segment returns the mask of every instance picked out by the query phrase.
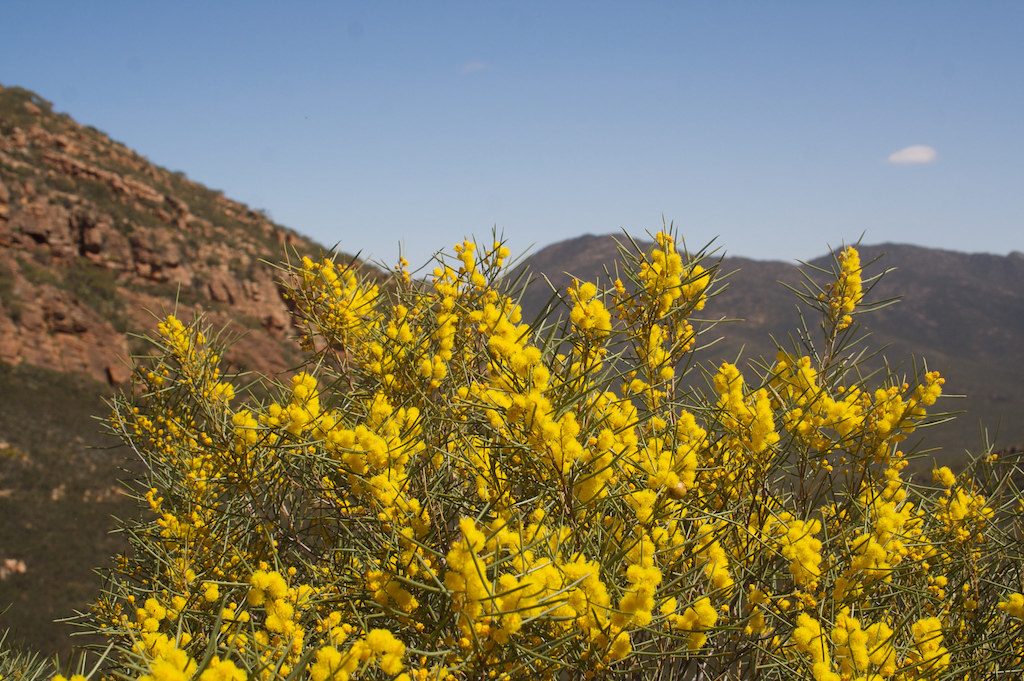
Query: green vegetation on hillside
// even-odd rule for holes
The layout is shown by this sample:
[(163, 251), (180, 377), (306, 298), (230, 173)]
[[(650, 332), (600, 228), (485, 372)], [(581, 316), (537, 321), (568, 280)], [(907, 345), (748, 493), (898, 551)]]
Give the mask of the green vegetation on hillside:
[(126, 459), (126, 451), (107, 435), (96, 417), (108, 411), (103, 399), (112, 394), (109, 388), (83, 377), (33, 367), (0, 365), (0, 395), (4, 396), (0, 419), (0, 557), (23, 561), (27, 570), (0, 581), (0, 631), (12, 629), (9, 641), (46, 654), (70, 651), (72, 627), (54, 622), (88, 606), (97, 594), (102, 582), (95, 568), (108, 565), (111, 557), (124, 546), (121, 536), (113, 534), (114, 516), (125, 518), (137, 513), (136, 503), (121, 494), (119, 481), (125, 477), (125, 465), (138, 465)]

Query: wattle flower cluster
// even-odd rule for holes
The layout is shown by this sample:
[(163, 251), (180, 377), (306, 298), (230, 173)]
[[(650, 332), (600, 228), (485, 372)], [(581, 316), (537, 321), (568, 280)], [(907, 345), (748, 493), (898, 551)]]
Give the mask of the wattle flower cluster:
[(858, 251), (851, 246), (838, 253), (837, 259), (839, 266), (839, 275), (829, 289), (827, 299), (829, 307), (831, 320), (840, 331), (850, 327), (853, 321), (852, 314), (863, 299), (862, 270)]
[(862, 681), (987, 677), (1020, 667), (1024, 655), (1021, 538), (1019, 463), (991, 455), (963, 472), (935, 466), (933, 477), (911, 478), (910, 434), (930, 424), (945, 381), (937, 372), (865, 379), (854, 321), (863, 310), (864, 286), (857, 249), (842, 250), (832, 278), (804, 297), (822, 313), (820, 353), (809, 336), (768, 363), (704, 363), (697, 341), (714, 326), (701, 320), (717, 291), (718, 265), (702, 254), (689, 254), (664, 230), (649, 251), (623, 249), (621, 278), (607, 284), (574, 280), (564, 293), (565, 309), (531, 327), (502, 272), (508, 248), (463, 241), (420, 282), (399, 262), (388, 279), (329, 258), (301, 260), (282, 281), (309, 361), (284, 377), (225, 377), (205, 324), (169, 317), (158, 325), (155, 357), (139, 361), (137, 390), (116, 401), (110, 425), (148, 466), (139, 494), (147, 516), (125, 527), (132, 549), (119, 559), (88, 620), (112, 648), (94, 676), (162, 681), (234, 681), (386, 679), (745, 678)]

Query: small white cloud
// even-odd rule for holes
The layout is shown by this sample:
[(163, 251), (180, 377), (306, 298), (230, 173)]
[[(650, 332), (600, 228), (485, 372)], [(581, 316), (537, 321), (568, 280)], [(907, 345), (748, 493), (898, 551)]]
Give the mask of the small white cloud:
[(914, 165), (929, 164), (937, 161), (937, 151), (933, 147), (926, 145), (913, 145), (897, 150), (888, 156), (888, 163), (896, 165)]
[(462, 65), (460, 70), (463, 75), (469, 75), (479, 73), (487, 70), (491, 67), (487, 62), (480, 60), (470, 60)]

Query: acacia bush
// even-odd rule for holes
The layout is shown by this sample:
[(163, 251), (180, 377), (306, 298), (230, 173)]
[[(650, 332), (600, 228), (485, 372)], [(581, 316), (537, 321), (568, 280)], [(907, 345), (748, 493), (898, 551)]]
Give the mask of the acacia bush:
[(579, 281), (562, 293), (564, 311), (527, 324), (503, 270), (507, 247), (462, 242), (422, 281), (411, 278), (403, 260), (385, 282), (329, 258), (284, 266), (281, 275), (308, 360), (281, 386), (268, 377), (222, 375), (220, 342), (201, 320), (186, 325), (172, 315), (159, 324), (151, 355), (138, 358), (135, 389), (115, 401), (109, 424), (143, 459), (149, 472), (138, 490), (147, 518), (124, 526), (132, 549), (119, 559), (102, 596), (81, 622), (108, 642), (99, 660), (78, 670), (87, 676), (155, 681), (274, 679), (464, 679), (729, 678), (845, 680), (980, 678), (1020, 674), (1024, 652), (1021, 462), (986, 453), (958, 473), (941, 467), (923, 481), (909, 478), (903, 445), (910, 434), (943, 416), (932, 414), (944, 381), (934, 370), (907, 377), (867, 369), (862, 313), (871, 312), (871, 284), (853, 247), (838, 252), (833, 272), (809, 272), (801, 300), (816, 319), (773, 359), (746, 369), (702, 366), (699, 349), (715, 328), (712, 299), (720, 288), (718, 264), (705, 253), (680, 252), (673, 232), (658, 232), (651, 252), (623, 246), (623, 273), (605, 286)]

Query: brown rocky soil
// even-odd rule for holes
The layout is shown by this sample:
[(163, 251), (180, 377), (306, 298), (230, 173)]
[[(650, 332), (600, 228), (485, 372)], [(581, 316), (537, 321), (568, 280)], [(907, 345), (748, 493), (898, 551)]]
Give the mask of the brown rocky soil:
[(149, 331), (157, 317), (177, 308), (184, 317), (202, 309), (214, 324), (232, 328), (241, 337), (227, 359), (246, 368), (272, 373), (291, 367), (296, 359), (287, 310), (278, 289), (274, 269), (263, 261), (278, 262), (290, 251), (316, 254), (322, 247), (269, 220), (264, 214), (158, 166), (104, 134), (53, 111), (49, 103), (25, 89), (0, 88), (0, 361), (78, 372), (115, 385), (128, 379), (127, 358), (132, 348), (128, 334)]

